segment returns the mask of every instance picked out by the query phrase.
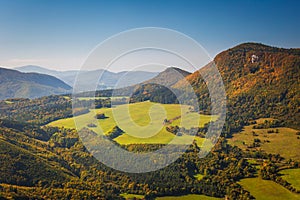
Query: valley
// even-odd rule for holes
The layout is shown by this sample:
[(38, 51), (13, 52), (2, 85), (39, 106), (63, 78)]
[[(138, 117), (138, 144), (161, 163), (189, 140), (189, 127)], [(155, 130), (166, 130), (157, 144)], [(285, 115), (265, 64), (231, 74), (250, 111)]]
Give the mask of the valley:
[[(79, 130), (85, 127), (93, 130), (97, 133), (100, 131), (95, 127), (88, 127), (88, 124), (94, 124), (100, 127), (104, 134), (108, 134), (117, 124), (121, 124), (120, 128), (125, 130), (124, 134), (114, 139), (114, 140), (120, 144), (166, 144), (175, 139), (174, 143), (177, 144), (189, 142), (193, 136), (186, 135), (180, 136), (176, 136), (166, 130), (166, 126), (176, 126), (183, 127), (187, 129), (190, 129), (194, 127), (202, 127), (206, 124), (217, 119), (217, 116), (201, 115), (189, 111), (189, 106), (187, 106), (176, 104), (160, 104), (147, 101), (145, 102), (129, 104), (129, 108), (127, 105), (122, 105), (112, 108), (103, 108), (90, 110), (90, 112), (86, 114), (75, 116), (75, 120), (72, 118), (61, 119), (50, 123), (45, 126), (61, 127), (73, 129), (79, 128), (77, 129)], [(136, 132), (136, 124), (142, 129), (139, 133), (138, 137), (131, 136), (129, 131)], [(107, 118), (98, 120), (93, 117), (100, 113), (104, 114)], [(181, 117), (169, 123), (164, 125), (163, 119), (173, 119), (179, 116)], [(203, 138), (195, 137), (195, 140), (201, 145)], [(154, 132), (157, 133), (151, 137), (147, 137)], [(149, 126), (144, 130), (143, 126)], [(129, 133), (128, 135), (126, 130), (128, 129)]]
[[(209, 92), (206, 84), (201, 76), (201, 72), (210, 70), (210, 64), (191, 74), (178, 68), (170, 67), (149, 80), (121, 89), (116, 97), (112, 97), (113, 90), (101, 90), (94, 92), (97, 97), (91, 97), (92, 92), (79, 93), (75, 95), (68, 94), (48, 95), (36, 98), (6, 98), (0, 101), (0, 198), (5, 199), (121, 199), (144, 199), (148, 200), (161, 199), (252, 199), (299, 199), (300, 156), (298, 151), (300, 146), (299, 86), (300, 54), (299, 49), (282, 49), (254, 43), (245, 43), (219, 53), (214, 60), (223, 79), (227, 97), (227, 107), (226, 120), (221, 133), (214, 146), (204, 158), (199, 157), (200, 153), (206, 150), (203, 144), (207, 136), (209, 126), (217, 122), (220, 116), (212, 116)], [(104, 135), (116, 145), (128, 151), (141, 153), (155, 151), (171, 143), (176, 149), (186, 144), (190, 144), (185, 153), (174, 162), (162, 169), (146, 173), (125, 173), (108, 167), (94, 158), (87, 150), (78, 134), (79, 130)], [(182, 94), (186, 87), (183, 79), (189, 82), (194, 89), (199, 105), (198, 112), (188, 103), (180, 105), (170, 89)], [(254, 63), (251, 59), (252, 55), (258, 56)], [(207, 81), (214, 81), (214, 77), (208, 77)], [(196, 130), (196, 136), (189, 134)], [(169, 88), (160, 86), (166, 84)], [(132, 97), (127, 95), (132, 91)], [(149, 83), (156, 80), (155, 84)]]
[(0, 200), (300, 200), (300, 0), (227, 1), (173, 0), (94, 0), (90, 1), (26, 0), (0, 0), (0, 184)]

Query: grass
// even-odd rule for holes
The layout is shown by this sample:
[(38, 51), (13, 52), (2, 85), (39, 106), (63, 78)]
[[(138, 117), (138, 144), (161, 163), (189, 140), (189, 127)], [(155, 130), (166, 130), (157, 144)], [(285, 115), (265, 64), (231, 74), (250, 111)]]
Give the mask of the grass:
[(14, 102), (6, 100), (5, 99), (5, 103), (8, 104), (13, 104)]
[(291, 184), (292, 184), (293, 187), (300, 191), (300, 168), (296, 169), (288, 169), (280, 171), (280, 174), (282, 174), (282, 178), (284, 179)]
[(126, 99), (130, 98), (126, 96), (114, 96), (112, 97), (78, 97), (77, 99), (81, 101), (86, 100), (86, 101), (90, 100), (105, 99), (117, 100), (125, 98)]
[[(157, 197), (156, 200), (188, 200), (220, 200), (220, 198), (211, 197), (203, 195), (189, 194), (191, 195), (177, 196), (171, 196), (161, 197)], [(119, 196), (125, 197), (123, 198), (128, 199), (132, 199), (134, 198), (139, 199), (143, 199), (144, 197), (143, 195), (131, 194), (124, 193)]]
[(127, 200), (128, 199), (133, 199), (134, 198), (139, 199), (143, 199), (144, 197), (144, 195), (141, 195), (133, 194), (124, 193), (119, 195), (123, 197)]
[(247, 162), (253, 166), (258, 170), (260, 170), (261, 166), (261, 162), (255, 159), (247, 159)]
[[(133, 104), (120, 105), (113, 108), (104, 108), (91, 110), (89, 113), (71, 118), (61, 119), (50, 123), (49, 126), (55, 126), (69, 128), (76, 128), (74, 121), (75, 118), (77, 127), (79, 130), (91, 123), (96, 124), (97, 127), (91, 129), (98, 133), (102, 133), (107, 134), (114, 126), (118, 125), (125, 133), (114, 140), (121, 144), (145, 144), (149, 143), (156, 144), (165, 144), (171, 141), (175, 144), (190, 143), (195, 138), (187, 135), (179, 136), (175, 136), (166, 130), (166, 126), (175, 125), (189, 129), (192, 127), (199, 127), (212, 120), (216, 120), (217, 116), (200, 115), (196, 113), (189, 112), (189, 106), (176, 104), (160, 104), (147, 101)], [(97, 113), (104, 113), (107, 118), (105, 119), (96, 120), (94, 117)], [(172, 124), (164, 124), (164, 119), (173, 119), (171, 123)], [(202, 143), (204, 139), (203, 138), (195, 137), (198, 144)], [(174, 119), (179, 116), (181, 116), (179, 119)]]
[(157, 197), (156, 200), (220, 200), (221, 198), (210, 197), (208, 196), (203, 195), (189, 194), (191, 195), (177, 196), (171, 196), (161, 197)]
[(69, 96), (63, 96), (64, 99), (69, 100), (72, 98)]
[[(298, 139), (296, 134), (297, 130), (285, 127), (274, 128), (264, 129), (253, 129), (253, 125), (249, 125), (251, 126), (246, 126), (242, 132), (234, 134), (232, 138), (228, 139), (229, 144), (237, 146), (244, 150), (249, 149), (248, 146), (252, 144), (255, 138), (260, 140), (260, 147), (257, 147), (257, 149), (260, 149), (268, 153), (279, 154), (285, 158), (290, 160), (290, 158), (295, 160), (300, 161), (299, 147), (300, 145), (300, 139)], [(275, 130), (278, 129), (279, 133), (268, 133), (269, 130)], [(258, 122), (266, 120), (264, 119), (260, 119)], [(257, 136), (252, 135), (254, 131)]]
[(201, 174), (197, 174), (193, 176), (198, 180), (200, 180), (205, 176)]
[(246, 178), (248, 179), (243, 179), (239, 182), (243, 187), (245, 189), (251, 193), (256, 199), (271, 200), (294, 199), (300, 199), (300, 195), (298, 194), (293, 193), (280, 185), (272, 181), (267, 180), (263, 180), (259, 178)]

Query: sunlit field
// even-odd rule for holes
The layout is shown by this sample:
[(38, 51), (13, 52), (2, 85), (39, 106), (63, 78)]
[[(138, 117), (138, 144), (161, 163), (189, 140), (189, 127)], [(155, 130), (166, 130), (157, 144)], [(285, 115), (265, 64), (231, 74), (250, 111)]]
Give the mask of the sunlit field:
[(294, 199), (300, 199), (300, 195), (298, 194), (293, 193), (287, 189), (280, 185), (272, 181), (267, 180), (263, 180), (259, 178), (249, 178), (245, 179), (241, 179), (240, 184), (248, 191), (257, 199), (270, 200)]
[[(176, 104), (160, 104), (147, 101), (139, 103), (120, 105), (113, 108), (105, 108), (90, 110), (89, 113), (71, 118), (61, 119), (50, 123), (49, 126), (55, 126), (69, 128), (78, 128), (78, 130), (87, 127), (96, 132), (106, 134), (116, 126), (120, 127), (125, 133), (115, 139), (115, 141), (121, 144), (144, 144), (148, 143), (157, 144), (164, 144), (168, 143), (174, 138), (173, 144), (178, 144), (190, 142), (192, 136), (186, 135), (176, 136), (166, 130), (166, 126), (175, 126), (184, 127), (187, 129), (194, 127), (201, 127), (212, 120), (216, 120), (217, 116), (202, 115), (190, 111), (189, 106)], [(100, 113), (104, 114), (106, 118), (104, 119), (96, 119), (95, 116)], [(194, 137), (198, 143), (202, 143), (203, 139), (198, 137)], [(88, 124), (93, 124), (98, 127), (88, 127)], [(169, 123), (163, 123), (166, 118)]]
[[(243, 150), (250, 149), (249, 146), (254, 143), (254, 139), (260, 140), (259, 144), (260, 146), (255, 148), (265, 151), (266, 153), (279, 154), (285, 158), (290, 159), (290, 158), (295, 160), (300, 161), (299, 149), (300, 145), (300, 140), (296, 134), (298, 131), (294, 129), (285, 127), (272, 128), (260, 129), (253, 129), (254, 124), (249, 126), (245, 126), (244, 130), (240, 133), (233, 134), (233, 137), (228, 139), (229, 144), (237, 146)], [(259, 122), (260, 122), (266, 119), (260, 119)], [(274, 133), (270, 133), (271, 130)]]

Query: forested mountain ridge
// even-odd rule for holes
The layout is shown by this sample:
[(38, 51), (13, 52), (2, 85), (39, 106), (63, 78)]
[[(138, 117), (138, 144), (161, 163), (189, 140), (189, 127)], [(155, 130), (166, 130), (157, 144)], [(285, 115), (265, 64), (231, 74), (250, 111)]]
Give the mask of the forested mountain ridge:
[[(205, 83), (201, 76), (201, 73), (209, 72), (211, 64), (214, 64), (218, 69), (223, 79), (230, 111), (233, 109), (237, 112), (244, 113), (239, 116), (247, 116), (252, 118), (269, 117), (280, 118), (286, 120), (290, 125), (299, 127), (300, 125), (300, 74), (300, 49), (287, 49), (272, 47), (266, 45), (254, 43), (245, 43), (222, 52), (214, 58), (214, 62), (209, 64), (198, 71), (186, 77), (186, 79), (193, 87), (202, 104), (202, 109), (209, 109), (209, 93)], [(177, 89), (184, 89), (184, 81), (179, 82), (173, 86)], [(213, 82), (213, 77), (209, 80)]]
[[(153, 78), (149, 80), (136, 85), (132, 87), (128, 88), (127, 92), (131, 95), (131, 102), (142, 101), (151, 100), (149, 101), (168, 103), (176, 102), (177, 104), (176, 97), (171, 91), (172, 86), (182, 79), (186, 77), (191, 74), (191, 73), (176, 67), (170, 67), (165, 70)], [(122, 93), (122, 89), (119, 89), (120, 93)]]
[(171, 86), (175, 84), (180, 80), (185, 77), (191, 74), (191, 73), (179, 68), (175, 67), (168, 67), (168, 68), (158, 74), (158, 75), (151, 79), (142, 83), (143, 84), (151, 83), (160, 84), (166, 86)]
[(42, 74), (34, 73), (22, 73), (18, 71), (4, 68), (0, 68), (0, 99), (15, 98), (33, 98), (55, 94), (61, 94), (66, 93), (71, 91), (71, 87), (62, 81), (52, 76)]

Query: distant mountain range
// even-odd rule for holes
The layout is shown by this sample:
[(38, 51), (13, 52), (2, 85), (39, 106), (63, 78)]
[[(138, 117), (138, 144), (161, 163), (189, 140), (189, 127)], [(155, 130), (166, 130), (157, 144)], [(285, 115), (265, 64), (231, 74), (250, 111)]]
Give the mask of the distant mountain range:
[[(96, 97), (97, 96), (108, 96), (112, 95), (117, 96), (131, 96), (133, 100), (134, 99), (136, 98), (142, 100), (152, 100), (150, 96), (154, 95), (154, 96), (158, 95), (156, 90), (160, 90), (162, 93), (165, 92), (170, 95), (170, 91), (169, 90), (165, 88), (171, 87), (179, 81), (191, 74), (191, 73), (176, 67), (169, 67), (163, 71), (159, 73), (154, 77), (145, 81), (129, 86), (115, 89), (115, 90), (110, 89), (104, 90), (98, 90), (96, 93)], [(84, 93), (79, 93), (78, 96), (91, 96), (95, 95), (95, 93), (93, 92), (82, 92)], [(167, 94), (159, 94), (162, 95), (162, 96)], [(164, 88), (163, 91), (160, 89)], [(155, 94), (152, 92), (156, 91)]]
[[(0, 68), (0, 90), (1, 92), (0, 99), (15, 98), (33, 98), (55, 94), (71, 93), (73, 84), (74, 84), (80, 70), (61, 71), (51, 70), (38, 66), (29, 65), (27, 66), (18, 67), (13, 70), (4, 68)], [(97, 86), (96, 90), (103, 90), (113, 88), (121, 88), (117, 91), (127, 94), (130, 91), (141, 85), (153, 83), (161, 84), (169, 86), (174, 84), (184, 77), (190, 74), (190, 73), (180, 69), (171, 67), (162, 72), (132, 71), (125, 71), (116, 73), (105, 70), (80, 71), (80, 81), (77, 80), (77, 91), (93, 91), (95, 88), (95, 84), (101, 75), (101, 79)]]
[(3, 68), (0, 68), (0, 99), (15, 98), (33, 98), (50, 95), (51, 94), (61, 94), (65, 93), (70, 92), (72, 88), (68, 85), (62, 81), (55, 77), (49, 75), (34, 73), (23, 73), (16, 70), (7, 69)]
[[(32, 72), (51, 75), (56, 77), (60, 79), (69, 85), (73, 87), (77, 76), (78, 72), (80, 72), (80, 83), (75, 84), (80, 86), (80, 88), (75, 88), (84, 91), (89, 91), (94, 90), (94, 83), (98, 83), (97, 89), (105, 89), (114, 88), (116, 84), (118, 88), (125, 87), (137, 84), (152, 78), (156, 76), (159, 72), (135, 71), (125, 71), (116, 73), (101, 69), (98, 70), (86, 71), (73, 70), (69, 71), (61, 71), (51, 70), (38, 66), (27, 65), (29, 66), (25, 66), (14, 68), (21, 72)], [(98, 81), (101, 74), (101, 78), (99, 84)], [(121, 82), (118, 81), (121, 80)]]

